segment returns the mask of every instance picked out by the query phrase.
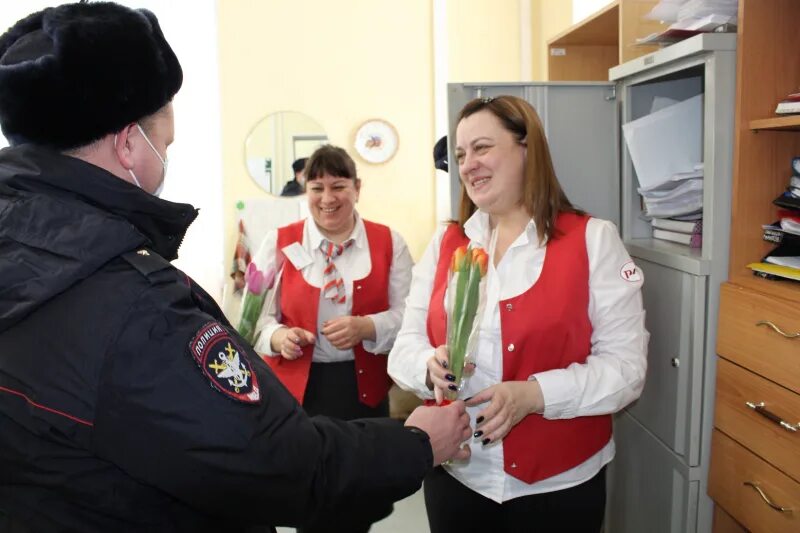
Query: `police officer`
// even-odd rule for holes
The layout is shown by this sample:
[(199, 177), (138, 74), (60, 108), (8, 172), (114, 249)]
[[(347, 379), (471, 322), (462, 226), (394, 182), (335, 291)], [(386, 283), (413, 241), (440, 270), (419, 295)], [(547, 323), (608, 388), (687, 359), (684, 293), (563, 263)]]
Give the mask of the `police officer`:
[(256, 531), (276, 525), (299, 525), (358, 506), (387, 503), (413, 493), (434, 464), (470, 453), (457, 447), (470, 433), (462, 402), (443, 408), (419, 408), (404, 425), (384, 419), (348, 423), (322, 418), (310, 419), (226, 320), (212, 299), (193, 281), (171, 265), (186, 230), (198, 213), (192, 206), (158, 199), (167, 167), (167, 148), (173, 137), (172, 98), (182, 84), (182, 70), (152, 13), (103, 2), (64, 5), (39, 11), (18, 22), (0, 37), (0, 127), (13, 146), (0, 152), (0, 531)]
[(292, 163), (293, 179), (287, 182), (284, 186), (280, 194), (280, 196), (288, 197), (301, 195), (305, 193), (306, 178), (305, 175), (305, 168), (308, 158), (301, 158), (296, 160)]

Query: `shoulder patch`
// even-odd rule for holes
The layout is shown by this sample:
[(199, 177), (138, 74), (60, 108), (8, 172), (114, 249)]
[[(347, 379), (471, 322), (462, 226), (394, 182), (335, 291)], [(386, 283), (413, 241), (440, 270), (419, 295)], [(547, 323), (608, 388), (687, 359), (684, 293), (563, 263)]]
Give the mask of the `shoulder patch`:
[(620, 277), (624, 280), (630, 282), (637, 282), (642, 280), (641, 272), (636, 265), (632, 259), (623, 265), (620, 269)]
[(258, 403), (261, 398), (256, 376), (249, 362), (236, 342), (224, 326), (218, 322), (208, 322), (200, 328), (189, 344), (189, 352), (214, 389), (235, 400), (246, 403)]
[(154, 272), (162, 270), (170, 267), (171, 263), (155, 252), (146, 248), (142, 248), (123, 253), (121, 257), (130, 264), (145, 277)]

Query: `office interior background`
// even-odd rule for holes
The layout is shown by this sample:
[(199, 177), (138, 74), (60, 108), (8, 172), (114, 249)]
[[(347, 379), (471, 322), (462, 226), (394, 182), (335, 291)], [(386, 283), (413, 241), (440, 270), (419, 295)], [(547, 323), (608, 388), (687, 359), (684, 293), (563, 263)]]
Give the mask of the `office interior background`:
[[(434, 142), (447, 131), (446, 83), (474, 81), (529, 81), (546, 79), (546, 40), (608, 4), (610, 0), (414, 0), (406, 2), (370, 0), (120, 0), (119, 4), (150, 9), (156, 14), (184, 69), (184, 84), (175, 99), (176, 140), (169, 150), (169, 170), (162, 198), (192, 204), (202, 210), (182, 245), (176, 265), (194, 278), (220, 302), (228, 276), (236, 235), (236, 203), (267, 195), (249, 176), (245, 158), (245, 143), (252, 128), (266, 116), (279, 111), (299, 111), (314, 119), (325, 130), (330, 143), (345, 147), (355, 157), (364, 186), (358, 208), (364, 216), (387, 224), (403, 234), (415, 259), (421, 255), (438, 222), (450, 216), (447, 176), (434, 170), (431, 154)], [(375, 166), (356, 157), (352, 142), (358, 126), (369, 118), (383, 118), (395, 126), (399, 139), (399, 150), (389, 162)], [(40, 0), (0, 0), (0, 26), (5, 29), (30, 12), (65, 2)]]

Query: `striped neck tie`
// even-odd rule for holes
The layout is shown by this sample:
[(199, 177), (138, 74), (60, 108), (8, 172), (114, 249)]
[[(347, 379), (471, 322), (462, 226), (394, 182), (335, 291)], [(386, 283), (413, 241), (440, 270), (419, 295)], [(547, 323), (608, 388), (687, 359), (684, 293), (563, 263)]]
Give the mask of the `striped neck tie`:
[(335, 244), (324, 238), (320, 245), (320, 249), (325, 257), (325, 268), (323, 272), (323, 281), (322, 292), (324, 297), (329, 298), (333, 303), (343, 304), (346, 300), (346, 293), (343, 280), (335, 266), (334, 259), (338, 257), (348, 248), (354, 243), (354, 239), (350, 239), (341, 244)]

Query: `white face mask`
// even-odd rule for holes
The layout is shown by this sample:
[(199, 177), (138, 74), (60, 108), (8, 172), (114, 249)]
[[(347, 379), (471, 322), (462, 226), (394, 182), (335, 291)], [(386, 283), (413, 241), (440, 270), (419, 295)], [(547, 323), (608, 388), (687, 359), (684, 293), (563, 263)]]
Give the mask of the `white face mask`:
[[(157, 197), (159, 197), (164, 188), (165, 178), (168, 166), (168, 159), (162, 157), (156, 149), (138, 122), (137, 127), (149, 146), (153, 151), (161, 163), (162, 165), (162, 174), (160, 182), (156, 190), (152, 194)], [(130, 168), (128, 171), (134, 182), (139, 188), (144, 190), (134, 172)], [(116, 145), (117, 136), (115, 134), (115, 139), (114, 144)]]

